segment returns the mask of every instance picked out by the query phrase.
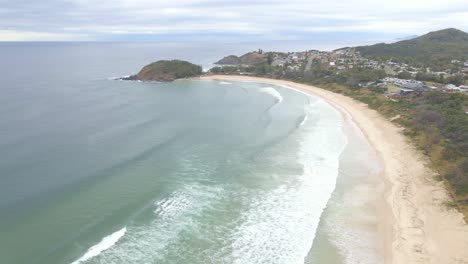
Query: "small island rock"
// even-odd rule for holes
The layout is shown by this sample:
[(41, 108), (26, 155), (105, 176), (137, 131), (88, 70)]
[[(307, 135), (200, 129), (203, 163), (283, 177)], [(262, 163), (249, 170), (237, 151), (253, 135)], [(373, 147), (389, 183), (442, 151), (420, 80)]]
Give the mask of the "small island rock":
[(193, 77), (198, 76), (202, 74), (202, 67), (198, 65), (193, 64), (189, 62), (180, 60), (160, 60), (152, 63), (143, 67), (138, 74), (123, 78), (121, 80), (130, 80), (153, 81), (172, 81), (176, 79)]

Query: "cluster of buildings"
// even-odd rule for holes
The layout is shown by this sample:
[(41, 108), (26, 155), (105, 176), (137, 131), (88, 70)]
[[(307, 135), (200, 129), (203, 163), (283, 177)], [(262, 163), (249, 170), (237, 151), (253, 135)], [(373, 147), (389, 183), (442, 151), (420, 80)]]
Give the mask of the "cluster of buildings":
[(451, 60), (451, 63), (455, 65), (462, 66), (462, 70), (461, 70), (463, 73), (468, 74), (468, 60), (464, 62), (463, 62), (459, 60)]
[(468, 93), (468, 85), (462, 85), (458, 86), (451, 84), (449, 84), (441, 88), (445, 91), (455, 91)]
[[(328, 69), (332, 68), (339, 72), (340, 71), (357, 67), (373, 70), (384, 70), (388, 76), (397, 76), (402, 72), (407, 72), (411, 78), (415, 78), (418, 73), (430, 74), (446, 78), (458, 74), (468, 75), (468, 61), (463, 62), (459, 60), (452, 60), (451, 63), (456, 65), (461, 70), (455, 72), (450, 69), (443, 71), (432, 71), (428, 68), (420, 68), (409, 65), (405, 63), (398, 63), (391, 60), (381, 62), (362, 57), (359, 52), (351, 48), (346, 48), (330, 52), (310, 52), (309, 56), (316, 60), (320, 61), (324, 67)], [(440, 90), (446, 92), (468, 92), (468, 87), (464, 85), (457, 86), (453, 84), (437, 87), (425, 84), (424, 82), (411, 79), (402, 79), (394, 77), (388, 77), (375, 82), (369, 82), (358, 84), (362, 87), (387, 87), (390, 85), (397, 88), (397, 94), (404, 95), (416, 92), (421, 92), (427, 90)], [(394, 91), (389, 93), (396, 93)]]
[(299, 71), (306, 61), (308, 57), (308, 51), (304, 51), (306, 52), (291, 52), (285, 53), (277, 52), (273, 53), (273, 60), (271, 65), (273, 66), (277, 66), (284, 67), (288, 70), (293, 71)]
[(468, 61), (465, 61), (464, 64), (464, 68), (462, 70), (463, 73), (468, 74)]
[(288, 70), (298, 70), (303, 69), (307, 70), (307, 66), (311, 64), (314, 60), (320, 62), (325, 69), (331, 69), (342, 70), (351, 69), (355, 67), (360, 67), (375, 68), (379, 67), (379, 62), (364, 58), (356, 51), (350, 48), (346, 48), (329, 52), (327, 51), (312, 50), (301, 52), (294, 52), (284, 53), (274, 52), (272, 66), (280, 66), (284, 67)]
[(391, 77), (387, 77), (376, 83), (367, 83), (368, 86), (375, 85), (385, 87), (392, 85), (398, 88), (397, 90), (388, 91), (387, 94), (390, 95), (406, 95), (411, 94), (415, 92), (422, 92), (428, 90), (438, 90), (444, 92), (464, 92), (468, 93), (468, 86), (464, 85), (457, 86), (452, 84), (448, 84), (444, 86), (439, 87), (428, 85), (421, 81), (402, 79)]
[(348, 69), (352, 69), (356, 67), (362, 67), (371, 68), (378, 67), (378, 62), (362, 57), (359, 52), (351, 48), (345, 48), (343, 49), (337, 50), (330, 52), (321, 52), (315, 56), (312, 54), (312, 59), (320, 61), (324, 67), (324, 68), (329, 69), (335, 69), (339, 71)]
[[(428, 68), (420, 68), (409, 65), (405, 63), (399, 63), (391, 60), (383, 61), (378, 61), (366, 58), (353, 48), (345, 48), (328, 52), (328, 51), (311, 50), (300, 52), (273, 52), (270, 58), (272, 67), (282, 67), (284, 71), (297, 72), (311, 70), (312, 63), (319, 61), (324, 70), (332, 70), (339, 75), (339, 71), (344, 71), (355, 68), (362, 68), (372, 70), (384, 70), (387, 76), (395, 76), (386, 78), (373, 82), (369, 82), (358, 84), (362, 87), (380, 87), (385, 88), (392, 87), (393, 89), (389, 93), (404, 95), (410, 93), (436, 89), (448, 92), (468, 92), (468, 87), (464, 85), (456, 86), (451, 84), (441, 87), (437, 87), (425, 84), (424, 82), (414, 80), (418, 73), (430, 74), (447, 78), (456, 74), (461, 74), (468, 75), (468, 61), (452, 60), (451, 63), (460, 71), (454, 72), (452, 68), (444, 71), (432, 71)], [(408, 76), (407, 79), (395, 78), (403, 72)]]
[(306, 55), (310, 59), (318, 60), (323, 64), (325, 68), (334, 68), (339, 71), (349, 69), (356, 67), (360, 67), (377, 70), (378, 69), (383, 69), (390, 75), (396, 75), (402, 72), (408, 72), (412, 77), (416, 77), (417, 73), (423, 73), (436, 75), (438, 76), (443, 75), (445, 78), (455, 74), (468, 74), (468, 61), (463, 62), (459, 60), (452, 60), (451, 63), (459, 67), (460, 71), (454, 72), (451, 68), (444, 71), (433, 71), (428, 68), (420, 68), (409, 65), (405, 63), (400, 63), (389, 60), (382, 62), (362, 57), (359, 51), (357, 51), (353, 48), (345, 48), (329, 52), (323, 51), (309, 51)]
[(386, 93), (390, 95), (393, 94), (406, 95), (415, 92), (422, 92), (428, 90), (435, 90), (438, 88), (437, 87), (424, 84), (422, 81), (403, 79), (392, 77), (387, 77), (383, 79), (382, 78), (381, 83), (386, 87), (390, 86), (388, 85), (393, 85), (398, 88), (398, 92), (393, 91), (389, 91)]
[(273, 61), (271, 65), (274, 66), (284, 67), (287, 71), (298, 71), (311, 69), (310, 68), (313, 61), (318, 61), (322, 64), (325, 69), (334, 68), (341, 70), (350, 69), (354, 67), (357, 63), (358, 56), (354, 55), (354, 50), (348, 49), (339, 50), (331, 52), (315, 50), (310, 50), (302, 52), (290, 52), (286, 53), (276, 52), (273, 53)]

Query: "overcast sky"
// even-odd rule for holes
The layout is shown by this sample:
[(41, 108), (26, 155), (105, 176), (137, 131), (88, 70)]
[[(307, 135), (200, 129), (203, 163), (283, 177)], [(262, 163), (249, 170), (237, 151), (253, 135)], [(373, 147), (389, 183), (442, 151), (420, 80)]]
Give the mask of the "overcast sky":
[(0, 0), (0, 41), (37, 41), (58, 40), (62, 41), (75, 40), (79, 41), (94, 40), (168, 40), (172, 39), (193, 40), (231, 40), (308, 39), (320, 36), (339, 39), (354, 36), (369, 39), (384, 35), (395, 36), (421, 35), (429, 31), (452, 27), (468, 31), (468, 7), (467, 0), (358, 0), (282, 0), (241, 0), (235, 1), (197, 0), (66, 0)]

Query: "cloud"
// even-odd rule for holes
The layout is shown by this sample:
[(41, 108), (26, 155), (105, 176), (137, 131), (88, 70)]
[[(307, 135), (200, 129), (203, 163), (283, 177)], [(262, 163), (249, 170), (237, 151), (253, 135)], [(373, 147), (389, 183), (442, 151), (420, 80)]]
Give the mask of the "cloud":
[(201, 0), (156, 1), (152, 0), (45, 0), (41, 1), (29, 0), (20, 0), (16, 1), (0, 0), (0, 40), (113, 40), (117, 35), (130, 40), (136, 35), (144, 35), (161, 37), (186, 34), (187, 38), (197, 39), (197, 35), (211, 35), (214, 39), (218, 35), (231, 34), (235, 36), (243, 35), (247, 38), (263, 39), (293, 36), (296, 38), (313, 33), (336, 32), (356, 32), (372, 34), (382, 33), (403, 34), (422, 34), (428, 31), (451, 27), (468, 31), (468, 7), (464, 0), (448, 0), (444, 1), (426, 0), (384, 0), (380, 1), (358, 0), (339, 1), (297, 0), (281, 1), (247, 0), (231, 1)]

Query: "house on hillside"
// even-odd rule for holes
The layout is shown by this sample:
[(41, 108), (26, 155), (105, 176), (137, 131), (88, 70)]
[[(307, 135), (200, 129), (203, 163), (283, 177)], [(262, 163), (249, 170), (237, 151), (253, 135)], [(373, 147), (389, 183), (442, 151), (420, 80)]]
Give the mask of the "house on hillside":
[(464, 85), (457, 86), (452, 84), (449, 84), (444, 87), (443, 86), (443, 91), (448, 92), (461, 92), (468, 93), (468, 86)]
[(402, 88), (404, 89), (400, 89), (399, 95), (407, 95), (411, 94), (415, 92), (415, 90), (410, 89), (406, 89)]
[(459, 88), (461, 92), (463, 92), (468, 93), (468, 86), (466, 85), (460, 85)]
[(419, 93), (421, 93), (428, 90), (436, 90), (437, 88), (437, 87), (425, 85), (423, 85), (423, 86), (416, 89), (415, 91)]
[(299, 65), (295, 65), (293, 66), (289, 66), (286, 68), (290, 71), (299, 71), (300, 70), (300, 66)]

